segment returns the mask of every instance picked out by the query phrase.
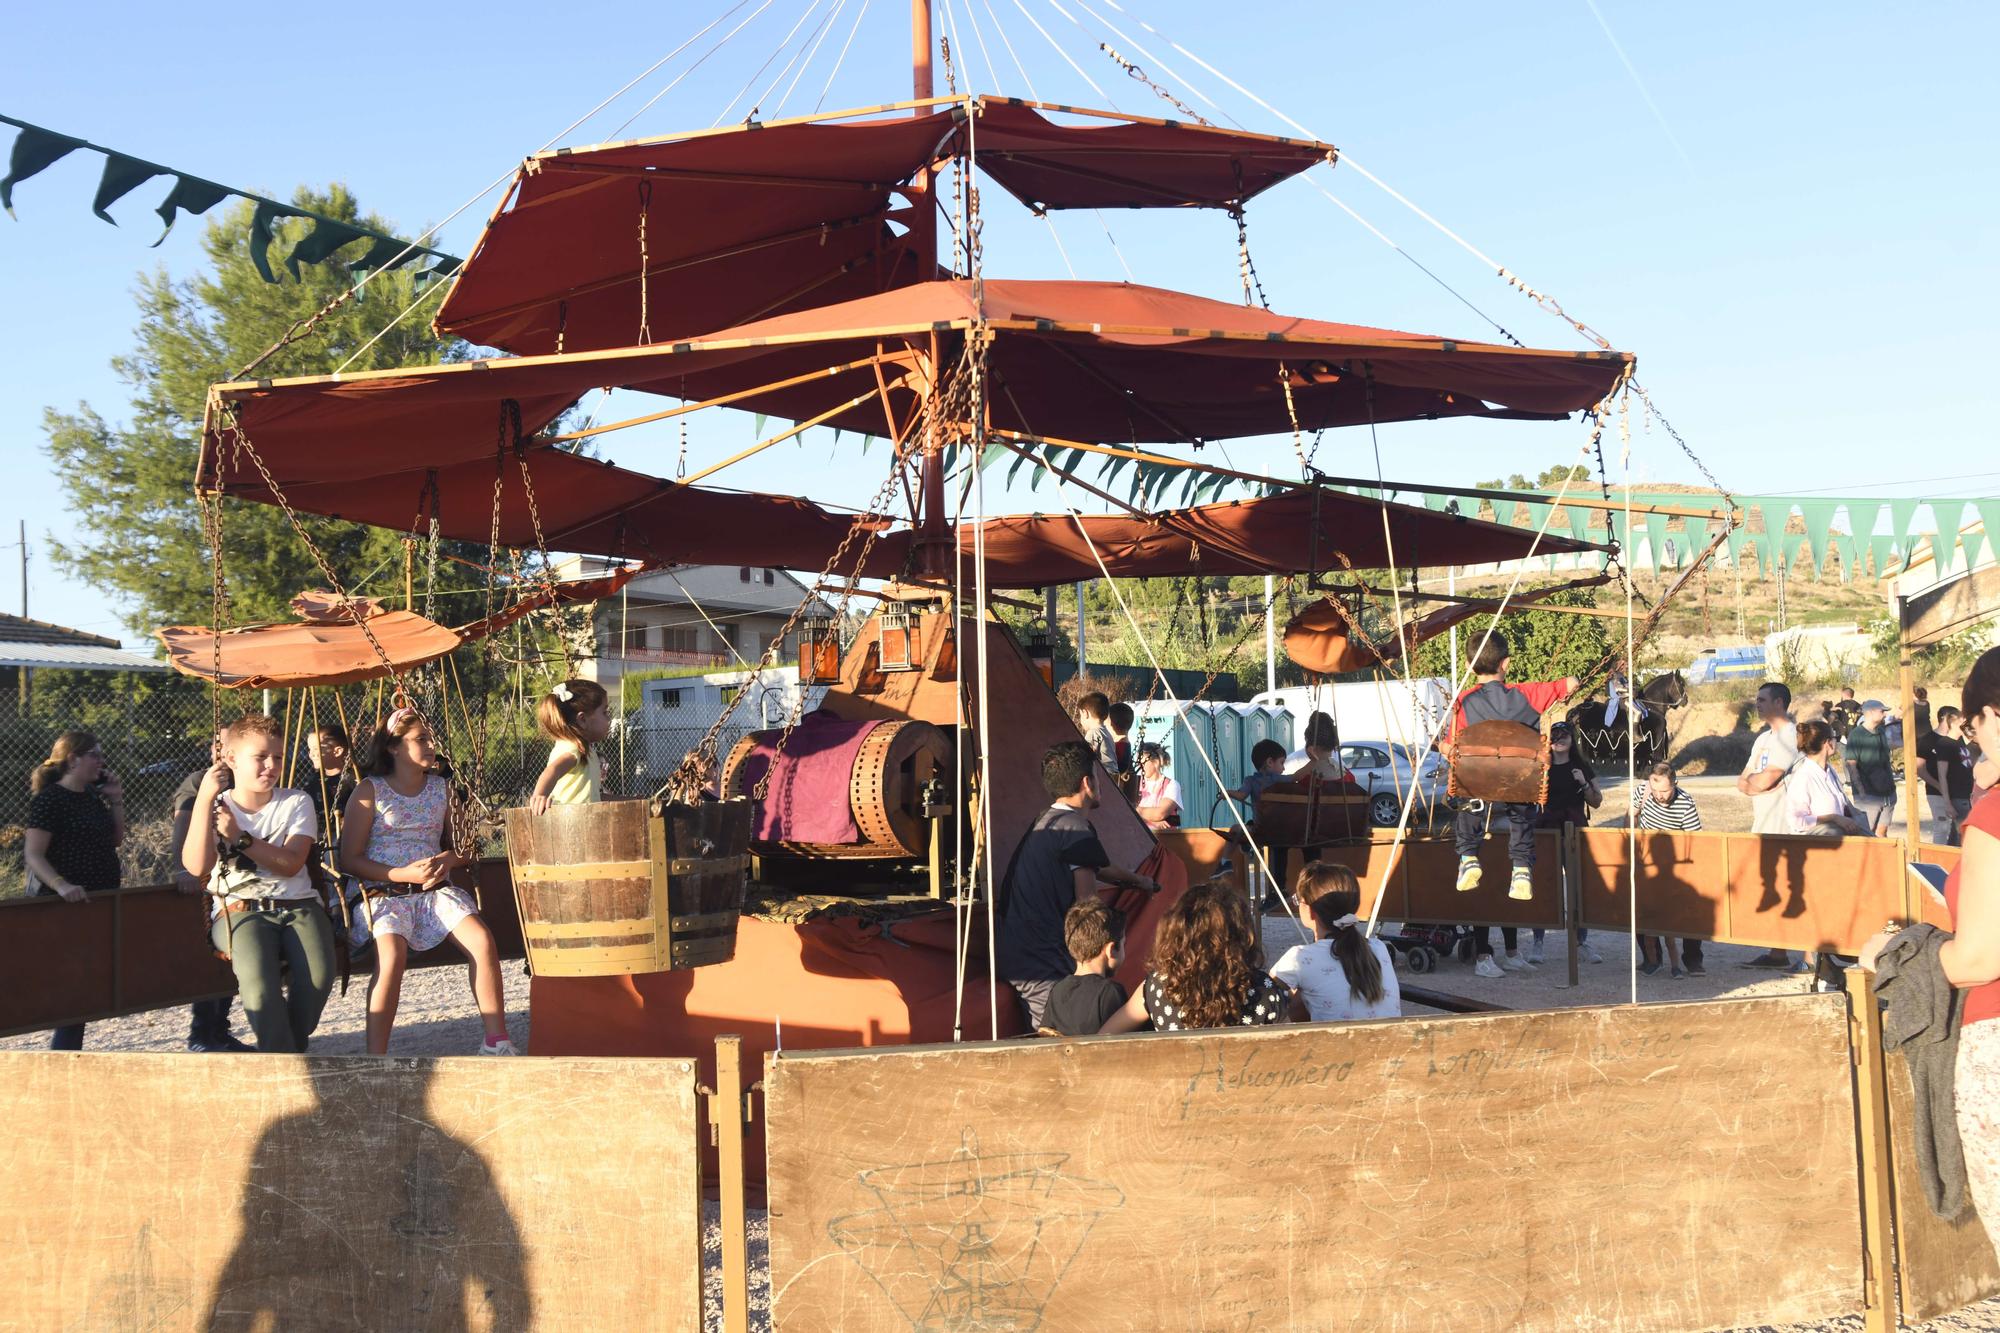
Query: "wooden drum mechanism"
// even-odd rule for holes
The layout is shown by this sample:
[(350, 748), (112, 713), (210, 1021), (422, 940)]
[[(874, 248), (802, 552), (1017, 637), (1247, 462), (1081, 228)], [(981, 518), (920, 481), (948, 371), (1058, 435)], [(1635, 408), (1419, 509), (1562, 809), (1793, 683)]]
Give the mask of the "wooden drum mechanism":
[[(863, 739), (852, 767), (848, 787), (849, 801), (862, 840), (849, 844), (781, 842), (751, 844), (758, 854), (845, 860), (924, 859), (928, 854), (938, 778), (949, 778), (954, 750), (949, 734), (930, 723), (906, 720), (881, 722)], [(723, 797), (750, 797), (752, 784), (745, 780), (744, 764), (760, 744), (775, 741), (778, 731), (748, 734), (733, 747), (724, 764), (721, 785)], [(945, 805), (956, 805), (953, 796), (945, 795)]]

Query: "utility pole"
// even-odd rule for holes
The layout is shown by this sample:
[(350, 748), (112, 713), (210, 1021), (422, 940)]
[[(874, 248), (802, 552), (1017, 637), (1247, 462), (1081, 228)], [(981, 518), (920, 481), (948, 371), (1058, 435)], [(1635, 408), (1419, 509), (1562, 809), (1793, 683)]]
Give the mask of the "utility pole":
[[(25, 520), (21, 519), (18, 526), (21, 603), (21, 615), (24, 620), (28, 618), (29, 605), (28, 586), (28, 550), (25, 531)], [(24, 666), (17, 669), (18, 694), (17, 705), (17, 715), (23, 718), (29, 716), (31, 701), (31, 670)]]

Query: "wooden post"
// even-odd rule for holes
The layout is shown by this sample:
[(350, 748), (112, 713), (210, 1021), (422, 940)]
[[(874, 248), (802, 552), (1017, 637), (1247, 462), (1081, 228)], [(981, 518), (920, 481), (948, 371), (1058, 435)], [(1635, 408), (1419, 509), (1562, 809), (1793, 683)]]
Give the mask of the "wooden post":
[(1880, 1010), (1873, 991), (1872, 974), (1856, 966), (1845, 973), (1849, 997), (1850, 1050), (1854, 1066), (1861, 1165), (1861, 1187), (1864, 1252), (1865, 1327), (1869, 1333), (1894, 1333), (1898, 1319), (1890, 1218), (1891, 1156), (1887, 1110), (1887, 1079)]
[[(1922, 813), (1929, 806), (1919, 764), (1916, 735), (1913, 655), (1908, 640), (1906, 598), (1899, 596), (1896, 600), (1903, 744), (1902, 748), (1905, 772), (1905, 798), (1908, 804), (1905, 845), (1909, 861), (1919, 860), (1922, 837)], [(1905, 919), (1913, 921), (1921, 919), (1922, 903), (1916, 900), (1913, 881), (1906, 874), (1904, 883)]]
[(722, 1300), (724, 1333), (748, 1333), (747, 1213), (745, 1195), (744, 1142), (749, 1102), (742, 1083), (741, 1038), (733, 1034), (716, 1038), (716, 1087), (709, 1095), (709, 1122), (718, 1148), (719, 1180), (721, 1206)]
[(1581, 909), (1581, 841), (1578, 829), (1572, 822), (1563, 824), (1561, 836), (1562, 873), (1561, 878), (1565, 921), (1567, 978), (1562, 987), (1574, 989), (1579, 985), (1579, 932)]

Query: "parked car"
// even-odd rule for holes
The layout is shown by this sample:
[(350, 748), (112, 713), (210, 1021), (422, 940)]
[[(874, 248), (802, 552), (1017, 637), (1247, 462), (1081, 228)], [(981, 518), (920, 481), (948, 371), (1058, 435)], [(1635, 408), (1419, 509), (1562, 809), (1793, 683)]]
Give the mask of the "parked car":
[(1449, 766), (1436, 751), (1425, 751), (1419, 760), (1409, 748), (1383, 741), (1342, 742), (1338, 758), (1351, 773), (1355, 782), (1370, 794), (1370, 820), (1377, 826), (1395, 826), (1400, 819), (1403, 800), (1414, 782), (1418, 790), (1411, 823), (1426, 823), (1445, 805)]

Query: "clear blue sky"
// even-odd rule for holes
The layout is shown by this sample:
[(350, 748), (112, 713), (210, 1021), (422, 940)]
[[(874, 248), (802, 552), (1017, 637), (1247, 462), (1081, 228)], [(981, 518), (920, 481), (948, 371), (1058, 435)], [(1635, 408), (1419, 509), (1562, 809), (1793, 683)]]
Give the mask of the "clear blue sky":
[[(1176, 114), (1095, 49), (1106, 38), (1206, 116), (1224, 117), (1166, 73), (1170, 66), (1248, 128), (1287, 133), (1281, 121), (1136, 24), (1141, 19), (1327, 139), (1640, 358), (1641, 380), (1724, 481), (1739, 489), (1991, 494), (2000, 475), (1922, 484), (1915, 480), (1987, 471), (2000, 402), (1984, 328), (1997, 279), (1991, 54), (2000, 44), (2000, 9), (1984, 5), (1642, 5), (1626, 0), (1555, 0), (1533, 6), (1216, 4), (1161, 0), (954, 0), (960, 61), (982, 91), (994, 86), (970, 19), (976, 15), (1003, 92), (1028, 92), (994, 26), (996, 17), (1042, 99), (1102, 106), (1085, 73), (1127, 112)], [(29, 6), (12, 17), (2, 112), (226, 182), (286, 197), (298, 183), (346, 182), (365, 206), (411, 232), (438, 219), (732, 3), (499, 3), (395, 18), (280, 6), (248, 20), (218, 4)], [(75, 535), (41, 441), (45, 404), (124, 416), (127, 395), (107, 363), (132, 345), (134, 274), (154, 263), (183, 274), (198, 260), (196, 219), (150, 252), (161, 181), (126, 196), (113, 229), (87, 212), (101, 158), (79, 153), (16, 189), (17, 222), (0, 219), (0, 464), (9, 478), (0, 541), (29, 522), (33, 615), (131, 639), (110, 599), (60, 576), (44, 556), (47, 535)], [(1275, 306), (1284, 312), (1487, 339), (1492, 329), (1300, 180), (1252, 205), (1251, 244)], [(793, 76), (779, 73), (841, 0), (771, 0), (746, 28), (621, 133), (619, 124), (764, 0), (748, 0), (720, 27), (573, 134), (576, 144), (710, 125), (747, 83), (770, 119)], [(1061, 238), (1080, 276), (1137, 280), (1235, 299), (1234, 232), (1219, 214), (1107, 216), (1123, 261), (1091, 214), (1060, 217)], [(1463, 422), (1407, 425), (1382, 432), (1386, 475), (1462, 483), (1573, 457), (1578, 426)], [(1346, 168), (1316, 178), (1530, 344), (1572, 346), (1575, 338), (1375, 186)], [(825, 107), (893, 101), (909, 94), (907, 0), (870, 0)], [(730, 481), (859, 504), (874, 489), (877, 461), (819, 440), (743, 466)], [(987, 271), (1012, 276), (1065, 276), (1047, 231), (991, 192)], [(846, 0), (783, 111), (810, 110), (863, 3)], [(1633, 470), (1641, 480), (1699, 480), (1659, 433), (1638, 438)], [(750, 442), (749, 420), (707, 416), (691, 444), (695, 467)], [(1334, 473), (1373, 470), (1365, 433), (1330, 433), (1319, 464)], [(620, 462), (670, 471), (673, 437), (660, 434), (610, 448)], [(484, 200), (447, 227), (441, 244), (466, 254), (493, 203)], [(1238, 465), (1283, 469), (1288, 440), (1234, 445)], [(11, 560), (0, 571), (0, 608), (15, 609)], [(804, 14), (790, 47), (756, 73)]]

